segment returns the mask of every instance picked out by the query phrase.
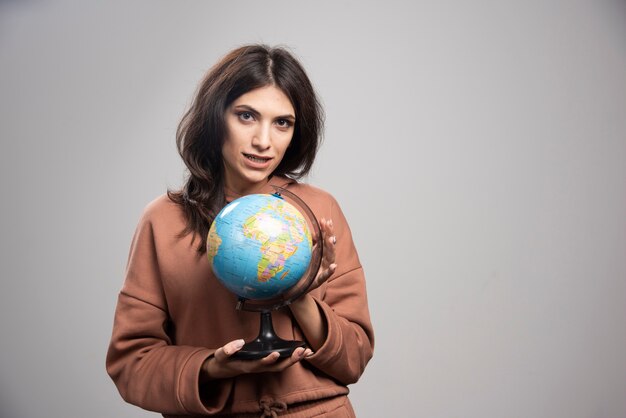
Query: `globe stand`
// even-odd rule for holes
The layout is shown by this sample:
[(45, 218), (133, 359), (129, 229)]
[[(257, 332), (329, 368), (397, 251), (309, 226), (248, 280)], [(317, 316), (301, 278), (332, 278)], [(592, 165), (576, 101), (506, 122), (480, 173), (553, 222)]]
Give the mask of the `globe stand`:
[(277, 336), (274, 330), (272, 320), (271, 311), (264, 311), (260, 313), (260, 331), (256, 339), (246, 344), (237, 352), (232, 355), (233, 358), (244, 360), (254, 360), (263, 358), (273, 352), (279, 352), (280, 358), (289, 357), (295, 349), (299, 347), (306, 347), (305, 343), (301, 341), (292, 341), (284, 340)]

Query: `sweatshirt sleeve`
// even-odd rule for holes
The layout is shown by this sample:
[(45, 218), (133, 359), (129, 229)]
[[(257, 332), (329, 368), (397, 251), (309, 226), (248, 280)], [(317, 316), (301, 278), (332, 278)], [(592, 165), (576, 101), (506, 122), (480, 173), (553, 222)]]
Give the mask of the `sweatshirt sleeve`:
[(333, 198), (331, 212), (335, 235), (337, 237), (336, 252), (337, 270), (321, 288), (320, 296), (313, 296), (327, 325), (327, 337), (323, 345), (307, 360), (318, 369), (344, 384), (356, 383), (373, 354), (374, 336), (368, 308), (365, 279), (348, 224), (337, 203)]
[(114, 321), (112, 336), (106, 359), (107, 371), (116, 385), (121, 395), (127, 402), (149, 410), (167, 414), (214, 414), (223, 408), (232, 384), (231, 380), (215, 381), (203, 388), (201, 397), (199, 385), (200, 366), (215, 351), (207, 348), (173, 345), (171, 336), (168, 332), (171, 325), (159, 272), (159, 262), (156, 249), (152, 224), (145, 212), (133, 238), (123, 287), (119, 295)]

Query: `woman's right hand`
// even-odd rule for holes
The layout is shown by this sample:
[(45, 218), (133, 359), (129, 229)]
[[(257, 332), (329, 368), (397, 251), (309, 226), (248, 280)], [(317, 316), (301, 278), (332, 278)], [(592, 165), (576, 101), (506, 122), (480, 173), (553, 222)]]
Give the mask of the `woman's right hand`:
[(280, 359), (279, 353), (273, 352), (263, 358), (256, 360), (242, 360), (232, 359), (231, 356), (243, 347), (244, 340), (235, 340), (226, 344), (215, 351), (214, 355), (208, 358), (202, 365), (200, 380), (204, 382), (216, 379), (228, 378), (243, 374), (266, 372), (279, 372), (284, 370), (305, 358), (314, 354), (309, 348), (296, 348), (290, 357)]

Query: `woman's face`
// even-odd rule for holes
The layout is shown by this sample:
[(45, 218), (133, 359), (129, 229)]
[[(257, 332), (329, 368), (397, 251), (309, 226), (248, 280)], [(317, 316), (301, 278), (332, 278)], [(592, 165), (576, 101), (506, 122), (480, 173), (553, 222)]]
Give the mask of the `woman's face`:
[(226, 111), (225, 119), (227, 131), (222, 150), (225, 169), (225, 184), (228, 189), (240, 195), (254, 192), (267, 182), (269, 176), (280, 163), (291, 141), (294, 131), (295, 111), (288, 97), (279, 89), (273, 86), (266, 86), (252, 90), (236, 99)]

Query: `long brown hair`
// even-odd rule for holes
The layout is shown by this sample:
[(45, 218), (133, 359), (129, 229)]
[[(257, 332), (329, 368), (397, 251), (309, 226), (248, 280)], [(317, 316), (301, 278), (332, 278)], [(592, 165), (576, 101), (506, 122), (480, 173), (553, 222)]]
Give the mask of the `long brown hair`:
[(183, 208), (187, 221), (185, 230), (181, 232), (181, 236), (192, 233), (200, 238), (198, 253), (205, 253), (209, 227), (217, 214), (226, 203), (224, 192), (224, 168), (222, 156), (222, 147), (226, 133), (225, 113), (228, 107), (240, 96), (254, 89), (270, 85), (278, 87), (290, 100), (295, 110), (296, 120), (292, 140), (282, 160), (271, 175), (283, 175), (297, 179), (307, 174), (312, 166), (320, 143), (323, 126), (323, 111), (312, 85), (302, 66), (292, 54), (280, 47), (273, 48), (263, 45), (247, 45), (231, 51), (210, 69), (200, 84), (192, 104), (181, 120), (176, 133), (177, 148), (189, 172), (184, 187), (176, 191), (168, 190), (168, 197)]

